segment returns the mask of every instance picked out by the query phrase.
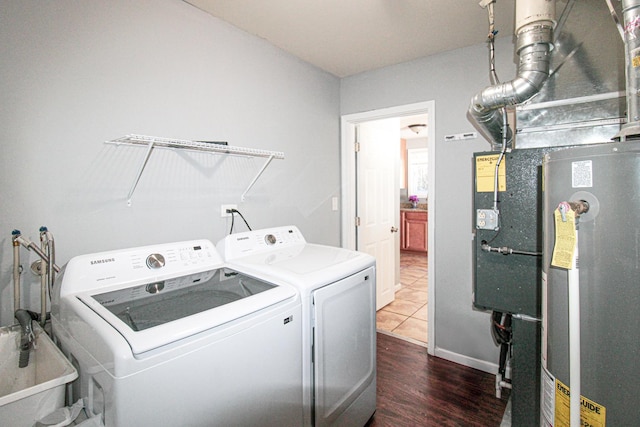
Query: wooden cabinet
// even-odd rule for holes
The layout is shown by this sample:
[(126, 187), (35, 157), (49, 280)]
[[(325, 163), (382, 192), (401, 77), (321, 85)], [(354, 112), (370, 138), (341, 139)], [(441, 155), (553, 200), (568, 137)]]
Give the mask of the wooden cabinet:
[(419, 211), (403, 210), (401, 213), (401, 250), (423, 252), (427, 253), (427, 227), (427, 211)]

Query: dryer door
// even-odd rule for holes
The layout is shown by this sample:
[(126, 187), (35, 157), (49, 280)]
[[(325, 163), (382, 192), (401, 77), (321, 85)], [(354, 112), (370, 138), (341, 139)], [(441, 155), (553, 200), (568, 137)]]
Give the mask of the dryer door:
[(364, 425), (375, 410), (376, 372), (375, 288), (375, 268), (372, 267), (317, 290), (313, 295), (315, 325), (314, 330), (314, 380), (315, 426), (336, 425)]

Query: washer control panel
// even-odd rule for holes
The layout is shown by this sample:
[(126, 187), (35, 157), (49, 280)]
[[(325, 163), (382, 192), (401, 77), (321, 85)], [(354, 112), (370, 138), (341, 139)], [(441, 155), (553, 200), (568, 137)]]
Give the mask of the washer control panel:
[[(223, 267), (223, 260), (209, 240), (195, 240), (112, 251), (78, 256), (71, 259), (65, 267), (65, 289), (61, 289), (61, 294), (98, 289), (106, 286), (144, 281), (151, 282), (155, 281), (159, 283), (163, 278)], [(160, 291), (161, 284), (146, 290), (151, 293)]]

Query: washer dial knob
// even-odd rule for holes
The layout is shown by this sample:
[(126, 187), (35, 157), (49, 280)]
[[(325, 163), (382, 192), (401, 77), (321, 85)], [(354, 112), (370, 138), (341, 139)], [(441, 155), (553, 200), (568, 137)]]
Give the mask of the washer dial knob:
[(274, 245), (277, 241), (276, 237), (272, 234), (267, 234), (265, 237), (265, 241), (267, 244), (268, 245)]
[(164, 282), (157, 282), (155, 283), (147, 284), (145, 288), (145, 289), (148, 293), (155, 294), (163, 290), (164, 288)]
[(146, 263), (149, 269), (158, 269), (162, 268), (165, 264), (165, 259), (163, 255), (158, 253), (156, 253), (148, 256), (146, 260)]

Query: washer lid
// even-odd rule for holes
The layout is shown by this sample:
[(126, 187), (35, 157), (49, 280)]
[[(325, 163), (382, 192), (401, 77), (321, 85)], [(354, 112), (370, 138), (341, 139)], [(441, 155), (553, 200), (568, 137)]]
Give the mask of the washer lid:
[(296, 293), (292, 288), (271, 283), (248, 276), (233, 270), (221, 268), (162, 280), (143, 283), (128, 287), (101, 292), (79, 294), (76, 296), (112, 326), (127, 340), (134, 354), (139, 354), (235, 320), (290, 298), (295, 297)]
[(265, 277), (277, 278), (294, 285), (300, 289), (310, 289), (327, 284), (375, 265), (375, 258), (369, 254), (337, 247), (307, 243), (298, 228), (294, 226), (284, 226), (233, 234), (225, 237), (216, 246), (219, 254), (223, 257), (229, 266), (237, 266)]
[(250, 263), (254, 263), (263, 264), (285, 270), (298, 275), (306, 275), (338, 265), (356, 260), (361, 254), (355, 251), (348, 250), (341, 248), (311, 244), (302, 244), (275, 252), (250, 256), (244, 260)]
[(260, 253), (229, 261), (228, 265), (237, 267), (255, 272), (262, 277), (269, 277), (276, 278), (303, 288), (312, 288), (331, 283), (342, 278), (363, 270), (375, 264), (375, 258), (365, 253), (342, 248), (305, 243), (265, 253)]

